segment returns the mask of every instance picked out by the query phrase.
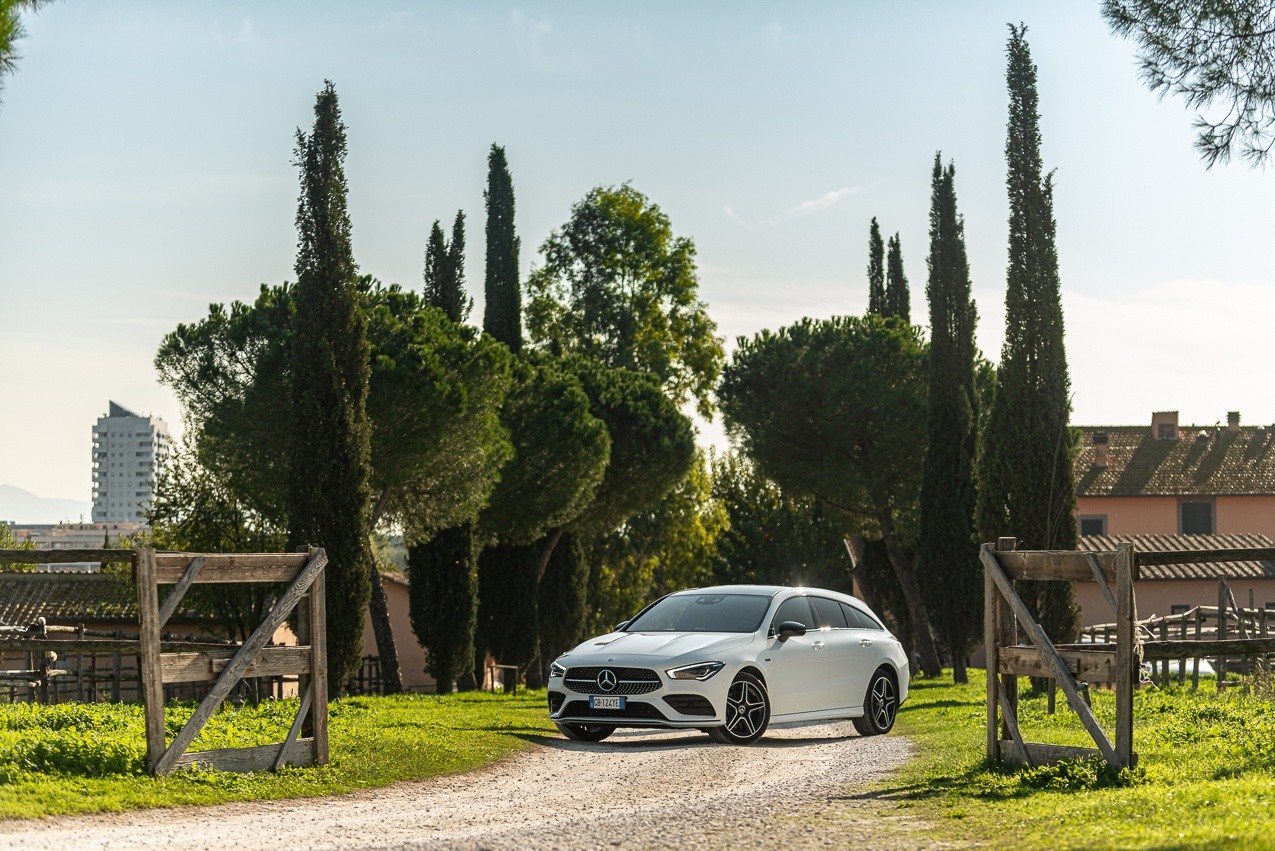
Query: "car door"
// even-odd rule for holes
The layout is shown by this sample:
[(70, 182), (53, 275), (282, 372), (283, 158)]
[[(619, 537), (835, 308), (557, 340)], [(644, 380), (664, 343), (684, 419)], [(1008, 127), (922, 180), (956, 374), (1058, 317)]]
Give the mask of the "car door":
[[(805, 596), (795, 596), (781, 602), (771, 620), (770, 657), (771, 664), (767, 677), (773, 716), (819, 711), (826, 707), (828, 696), (828, 655), (826, 651), (826, 638), (819, 628)], [(801, 622), (809, 631), (803, 636), (793, 636), (781, 641), (778, 632), (779, 625), (787, 621)]]
[(808, 598), (812, 606), (826, 644), (829, 670), (829, 690), (826, 709), (856, 708), (862, 705), (869, 678), (875, 667), (877, 649), (869, 638), (867, 645), (861, 631), (854, 628), (840, 602), (832, 599), (813, 595)]
[(857, 708), (863, 705), (871, 675), (881, 663), (885, 649), (884, 644), (887, 635), (883, 627), (871, 616), (856, 606), (840, 603), (849, 627), (846, 633), (847, 643), (851, 648), (847, 666), (848, 672), (845, 688), (849, 691), (840, 698), (846, 702), (837, 705)]

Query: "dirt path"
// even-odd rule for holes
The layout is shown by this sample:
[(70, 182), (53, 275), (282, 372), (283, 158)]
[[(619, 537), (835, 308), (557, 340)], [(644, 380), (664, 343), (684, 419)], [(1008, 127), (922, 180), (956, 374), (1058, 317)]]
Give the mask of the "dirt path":
[(332, 798), (160, 810), (0, 824), (0, 848), (45, 849), (255, 849), (277, 847), (293, 849), (627, 849), (672, 848), (685, 849), (934, 848), (948, 847), (930, 839), (925, 825), (874, 799), (854, 796), (853, 787), (878, 778), (907, 759), (911, 745), (899, 736), (860, 738), (848, 722), (772, 731), (751, 747), (712, 745), (702, 733), (621, 732), (599, 745), (556, 740), (479, 772)]

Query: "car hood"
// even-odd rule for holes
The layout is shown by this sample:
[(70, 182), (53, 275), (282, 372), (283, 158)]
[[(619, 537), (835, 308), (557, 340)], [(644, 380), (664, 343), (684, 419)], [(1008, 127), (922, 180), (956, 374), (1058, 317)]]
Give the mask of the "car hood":
[(689, 654), (700, 656), (720, 652), (749, 643), (753, 640), (753, 634), (686, 632), (615, 632), (588, 640), (575, 648), (563, 657), (566, 663), (586, 664), (599, 657), (606, 661), (624, 656), (657, 657), (668, 660), (674, 660)]

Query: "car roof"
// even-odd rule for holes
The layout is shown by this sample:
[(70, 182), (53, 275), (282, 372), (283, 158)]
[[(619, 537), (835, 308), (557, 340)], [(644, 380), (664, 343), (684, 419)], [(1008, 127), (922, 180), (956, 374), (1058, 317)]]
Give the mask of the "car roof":
[(836, 592), (824, 589), (796, 586), (755, 585), (723, 585), (700, 588), (687, 589), (674, 594), (748, 594), (772, 597), (782, 592), (793, 591), (805, 593), (815, 593), (848, 597), (852, 596), (840, 592)]

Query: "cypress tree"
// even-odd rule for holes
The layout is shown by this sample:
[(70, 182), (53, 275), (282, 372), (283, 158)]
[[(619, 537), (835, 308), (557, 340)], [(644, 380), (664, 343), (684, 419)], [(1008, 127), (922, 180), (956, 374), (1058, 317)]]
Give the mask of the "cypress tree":
[(438, 220), (433, 223), (426, 250), (424, 278), (424, 296), (428, 303), (443, 310), (451, 321), (461, 324), (467, 319), (472, 305), (472, 299), (468, 298), (464, 289), (464, 211), (458, 211), (453, 227), (451, 242), (447, 241)]
[[(1007, 81), (1010, 99), (1006, 149), (1010, 214), (1006, 304), (1006, 332), (993, 400), (981, 447), (976, 524), (983, 542), (1011, 535), (1029, 549), (1071, 550), (1076, 546), (1075, 493), (1072, 472), (1073, 443), (1069, 433), (1070, 387), (1064, 345), (1064, 332), (1052, 200), (1052, 175), (1042, 175), (1036, 72), (1025, 38), (1026, 26), (1012, 27), (1007, 50)], [(1021, 582), (1019, 593), (1053, 640), (1072, 640), (1078, 628), (1078, 614), (1071, 582)]]
[(885, 271), (884, 262), (884, 247), (877, 219), (873, 217), (870, 224), (869, 247), (869, 261), (867, 269), (869, 288), (868, 314), (885, 315), (886, 311)]
[(935, 630), (952, 659), (955, 682), (968, 682), (964, 659), (981, 626), (982, 581), (973, 526), (977, 404), (975, 381), (975, 342), (976, 308), (972, 299), (962, 217), (957, 213), (953, 163), (944, 168), (936, 153), (932, 177), (927, 292), (930, 326), (928, 447), (924, 463), (920, 502), (919, 563)]
[(472, 300), (466, 296), (464, 285), (465, 218), (463, 211), (458, 210), (453, 224), (451, 240), (447, 250), (448, 290), (451, 295), (451, 309), (448, 313), (454, 322), (461, 323), (467, 319), (472, 308)]
[(302, 173), (297, 215), (298, 249), (296, 264), (292, 409), (288, 489), (289, 545), (311, 544), (325, 548), (328, 559), (326, 571), (327, 634), (330, 690), (339, 694), (348, 675), (359, 666), (363, 645), (364, 613), (369, 604), (372, 557), (368, 538), (370, 430), (366, 409), (370, 363), (365, 318), (359, 307), (346, 201), (347, 187), (343, 166), (347, 140), (334, 87), (328, 82), (316, 98), (314, 127), (309, 137), (297, 130), (296, 161)]
[(473, 661), (475, 628), (477, 620), (477, 563), (473, 523), (468, 523), (442, 531), (426, 544), (409, 547), (408, 559), (410, 619), (416, 637), (427, 652), (426, 670), (436, 681), (438, 694), (451, 692)]
[(493, 144), (489, 156), (488, 184), (484, 194), (486, 205), (486, 250), (485, 297), (483, 329), (515, 352), (520, 351), (522, 345), (521, 300), (518, 266), (520, 241), (514, 233), (515, 199), (504, 148)]
[(889, 239), (886, 267), (885, 307), (884, 315), (900, 317), (910, 325), (910, 293), (907, 279), (904, 273), (899, 234), (897, 233)]

